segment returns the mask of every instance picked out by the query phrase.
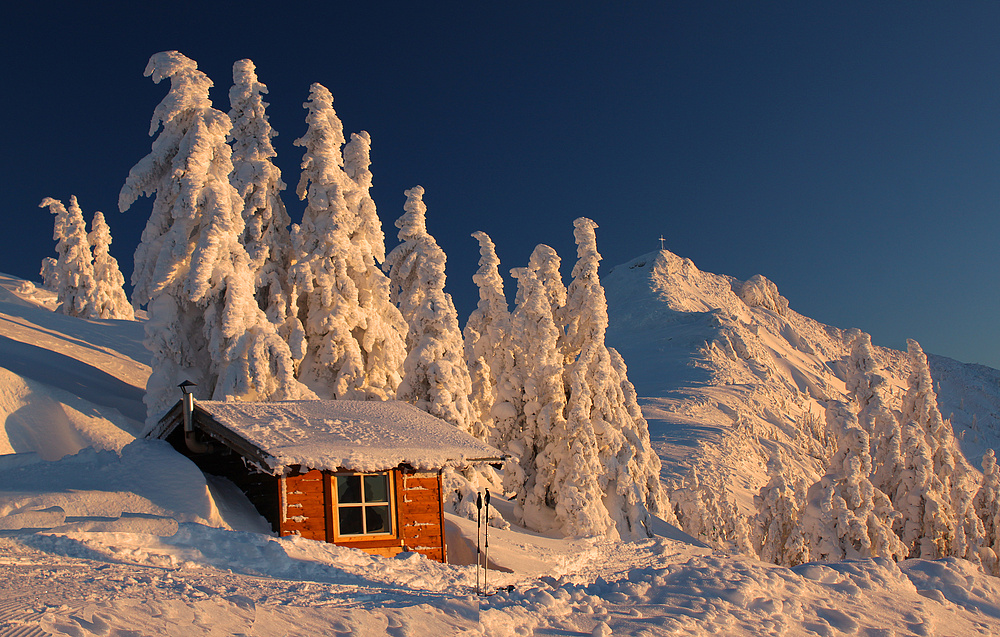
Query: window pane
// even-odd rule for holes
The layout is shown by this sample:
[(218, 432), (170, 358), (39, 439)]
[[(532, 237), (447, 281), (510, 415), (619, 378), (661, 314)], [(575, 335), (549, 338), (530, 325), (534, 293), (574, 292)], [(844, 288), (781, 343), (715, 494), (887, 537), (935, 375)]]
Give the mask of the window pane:
[(364, 475), (365, 503), (378, 502), (388, 502), (388, 476), (384, 474), (382, 475)]
[(341, 507), (338, 511), (339, 515), (340, 535), (358, 535), (363, 534), (362, 513), (362, 507)]
[(348, 476), (337, 476), (338, 503), (361, 503), (361, 476), (353, 475)]
[(389, 533), (391, 530), (388, 506), (375, 506), (373, 507), (365, 507), (366, 517), (366, 533)]

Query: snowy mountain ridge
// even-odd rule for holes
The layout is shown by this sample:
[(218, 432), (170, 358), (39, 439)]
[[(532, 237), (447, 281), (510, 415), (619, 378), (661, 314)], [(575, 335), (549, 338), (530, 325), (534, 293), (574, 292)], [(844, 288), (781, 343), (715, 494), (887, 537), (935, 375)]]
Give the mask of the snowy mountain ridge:
[[(619, 350), (629, 367), (629, 376), (641, 397), (654, 445), (663, 460), (665, 482), (678, 482), (690, 466), (698, 466), (733, 493), (742, 510), (751, 511), (753, 495), (766, 480), (765, 464), (773, 451), (780, 447), (813, 480), (822, 469), (809, 452), (808, 431), (823, 420), (824, 400), (846, 397), (846, 363), (855, 331), (828, 326), (795, 312), (773, 282), (758, 274), (747, 281), (700, 271), (692, 261), (665, 250), (644, 255), (610, 269), (602, 278), (609, 305), (608, 344)], [(1000, 443), (1000, 371), (983, 366), (966, 364), (943, 357), (929, 356), (942, 413), (951, 420), (968, 461), (977, 467), (984, 452)], [(898, 402), (904, 394), (911, 365), (904, 352), (875, 346), (875, 357)]]
[[(132, 439), (143, 429), (142, 389), (151, 370), (142, 343), (143, 322), (75, 318), (54, 313), (54, 295), (27, 282), (0, 275), (0, 493), (0, 635), (169, 634), (173, 635), (294, 634), (382, 635), (669, 634), (685, 635), (838, 634), (995, 634), (1000, 628), (1000, 582), (964, 560), (859, 560), (784, 567), (694, 546), (677, 534), (634, 542), (548, 537), (517, 528), (490, 530), (493, 597), (473, 597), (476, 524), (447, 513), (450, 564), (440, 564), (411, 553), (389, 560), (311, 540), (272, 537), (237, 489), (206, 477), (167, 445)], [(668, 305), (671, 277), (645, 264), (607, 275), (615, 343), (626, 350), (635, 381), (644, 395), (654, 441), (669, 473), (717, 455), (738, 471), (735, 454), (770, 443), (731, 426), (738, 409), (747, 414), (742, 428), (774, 426), (752, 410), (792, 394), (785, 382), (710, 386), (710, 380), (756, 373), (711, 356), (706, 343), (739, 337), (755, 348), (744, 324), (774, 311), (741, 307), (729, 279), (687, 268), (687, 290)], [(948, 361), (941, 374), (942, 396), (951, 390), (969, 418), (997, 398), (988, 386), (997, 371)], [(637, 332), (622, 331), (620, 300), (630, 301)], [(751, 369), (776, 377), (765, 359)], [(754, 335), (775, 341), (768, 328), (757, 327)], [(660, 293), (648, 285), (653, 275), (663, 278)]]

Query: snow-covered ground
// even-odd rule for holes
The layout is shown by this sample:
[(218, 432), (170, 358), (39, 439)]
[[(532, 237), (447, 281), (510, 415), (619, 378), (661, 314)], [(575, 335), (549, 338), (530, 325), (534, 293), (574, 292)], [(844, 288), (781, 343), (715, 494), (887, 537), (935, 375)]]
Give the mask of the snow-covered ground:
[[(664, 524), (661, 538), (632, 543), (546, 537), (515, 527), (490, 530), (490, 597), (475, 596), (476, 523), (448, 515), (448, 550), (454, 564), (439, 564), (410, 553), (390, 560), (323, 543), (269, 535), (262, 520), (231, 484), (206, 477), (164, 443), (136, 439), (144, 417), (142, 393), (149, 370), (140, 322), (76, 319), (52, 313), (52, 295), (11, 277), (0, 277), (0, 486), (0, 635), (592, 635), (955, 635), (1000, 634), (1000, 581), (959, 560), (855, 561), (784, 568), (707, 548)], [(621, 349), (641, 396), (668, 482), (699, 463), (731, 481), (734, 496), (744, 504), (762, 479), (767, 450), (777, 444), (793, 447), (797, 422), (817, 409), (816, 397), (844, 389), (836, 364), (846, 352), (842, 333), (793, 313), (773, 297), (743, 288), (744, 296), (762, 304), (750, 306), (733, 292), (734, 281), (700, 272), (667, 252), (617, 268), (605, 278), (612, 318), (609, 343)], [(944, 414), (953, 413), (969, 457), (996, 443), (998, 371), (933, 358)], [(903, 387), (906, 364), (901, 353), (879, 350)]]

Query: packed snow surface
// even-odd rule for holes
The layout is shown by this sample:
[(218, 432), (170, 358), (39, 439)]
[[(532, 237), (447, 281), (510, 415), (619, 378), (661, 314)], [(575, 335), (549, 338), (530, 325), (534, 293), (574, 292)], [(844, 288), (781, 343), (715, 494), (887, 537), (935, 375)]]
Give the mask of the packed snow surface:
[[(9, 277), (0, 279), (0, 444), (0, 585), (0, 635), (482, 635), (1000, 635), (1000, 581), (962, 560), (863, 560), (781, 567), (701, 546), (663, 523), (660, 537), (631, 543), (547, 536), (519, 528), (489, 529), (489, 597), (475, 596), (477, 523), (446, 515), (448, 551), (454, 564), (440, 564), (409, 552), (390, 559), (296, 537), (276, 538), (233, 484), (207, 477), (164, 442), (134, 439), (143, 421), (142, 389), (149, 371), (140, 322), (78, 319), (52, 313), (52, 295)], [(782, 400), (793, 412), (808, 411), (810, 392), (843, 391), (836, 364), (845, 353), (837, 331), (792, 313), (761, 280), (745, 287), (688, 265), (686, 290), (654, 291), (642, 267), (618, 269), (606, 278), (614, 334), (641, 396), (666, 476), (681, 475), (692, 465), (714, 459), (750, 493), (764, 472), (755, 470), (758, 447), (788, 442), (795, 428), (780, 419)], [(943, 408), (979, 447), (995, 445), (997, 371), (948, 361), (940, 380)], [(513, 506), (495, 493), (494, 502), (506, 514)], [(903, 360), (901, 354), (878, 350), (887, 362)], [(758, 344), (785, 355), (766, 358)], [(636, 303), (632, 309), (618, 305), (624, 298)], [(779, 429), (788, 439), (765, 437)]]
[(462, 465), (477, 460), (499, 460), (501, 452), (435, 417), (408, 404), (396, 401), (306, 400), (263, 403), (200, 401), (195, 406), (271, 456), (267, 469), (279, 474), (283, 468), (295, 465), (317, 469), (348, 468), (357, 471), (378, 471), (391, 469), (405, 463), (419, 469), (437, 469), (447, 466)]

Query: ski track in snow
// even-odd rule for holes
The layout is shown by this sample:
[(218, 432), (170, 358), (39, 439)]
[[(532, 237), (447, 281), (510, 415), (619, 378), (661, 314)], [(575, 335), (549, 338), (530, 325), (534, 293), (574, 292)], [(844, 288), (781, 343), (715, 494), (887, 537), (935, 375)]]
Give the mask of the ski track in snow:
[[(228, 568), (199, 561), (183, 561), (139, 545), (131, 547), (131, 563), (123, 561), (126, 543), (143, 538), (106, 538), (108, 545), (61, 536), (19, 535), (0, 539), (0, 635), (274, 635), (315, 633), (337, 635), (566, 635), (615, 634), (644, 635), (992, 635), (1000, 631), (1000, 581), (959, 560), (893, 562), (878, 560), (804, 565), (790, 569), (758, 562), (750, 558), (702, 550), (664, 539), (632, 543), (601, 543), (592, 560), (570, 575), (523, 580), (493, 572), (499, 590), (489, 597), (474, 597), (472, 567), (440, 565), (412, 555), (401, 561), (351, 554), (344, 565), (296, 564), (289, 552), (296, 548), (312, 559), (329, 548), (308, 540), (259, 540), (284, 547), (264, 561), (231, 550), (245, 542), (248, 553), (256, 541), (248, 535), (204, 528), (197, 530), (228, 549)], [(303, 572), (302, 578), (278, 577), (268, 571)], [(392, 580), (404, 570), (415, 579), (398, 585)], [(109, 559), (102, 551), (118, 551), (119, 559)], [(252, 563), (262, 572), (252, 575)]]

